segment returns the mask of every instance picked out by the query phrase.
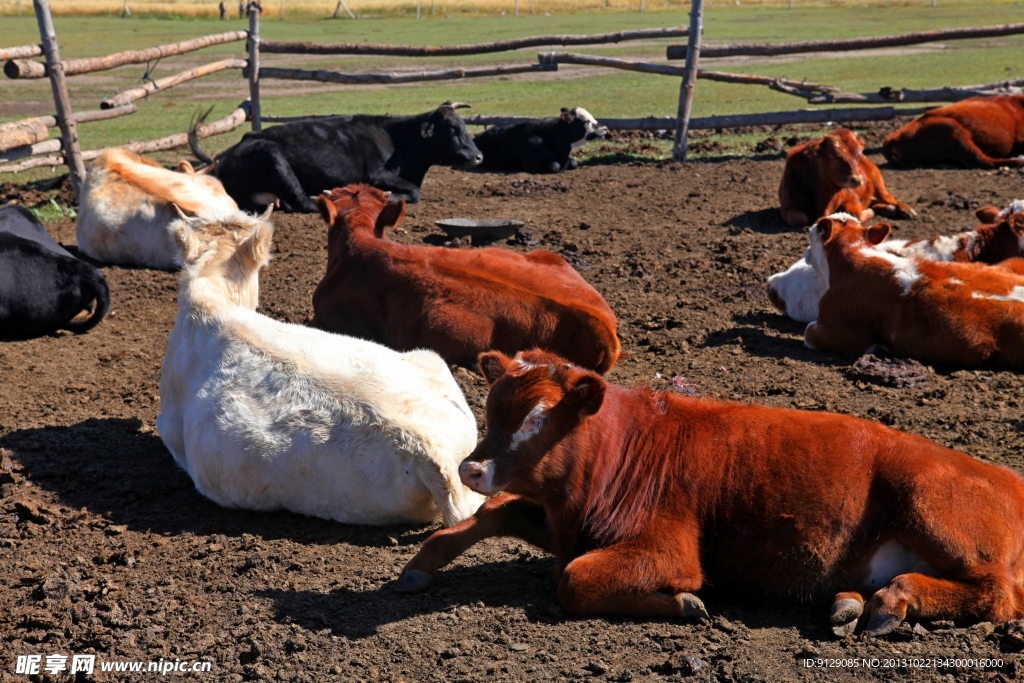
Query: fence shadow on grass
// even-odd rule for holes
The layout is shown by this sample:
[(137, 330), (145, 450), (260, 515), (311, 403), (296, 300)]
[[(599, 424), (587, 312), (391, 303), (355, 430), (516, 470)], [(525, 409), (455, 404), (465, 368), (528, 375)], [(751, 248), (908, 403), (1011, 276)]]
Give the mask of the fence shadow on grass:
[(150, 530), (155, 533), (240, 536), (244, 533), (271, 539), (284, 538), (313, 545), (346, 543), (362, 546), (389, 546), (393, 537), (402, 545), (419, 545), (435, 527), (392, 526), (388, 527), (353, 526), (281, 511), (261, 512), (222, 508), (197, 492), (188, 474), (178, 467), (156, 433), (142, 431), (143, 423), (136, 418), (92, 418), (71, 426), (50, 426), (13, 431), (0, 439), (0, 447), (10, 450), (14, 461), (22, 466), (22, 474), (40, 488), (53, 492), (64, 506), (84, 509), (93, 514), (106, 515), (112, 524), (123, 525), (134, 531)]

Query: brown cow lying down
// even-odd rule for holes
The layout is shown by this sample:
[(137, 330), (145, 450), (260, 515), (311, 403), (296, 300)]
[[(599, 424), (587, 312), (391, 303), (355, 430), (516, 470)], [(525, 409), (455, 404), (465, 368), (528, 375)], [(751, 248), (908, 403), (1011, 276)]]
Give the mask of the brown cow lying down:
[(696, 593), (705, 583), (755, 596), (832, 600), (831, 623), (836, 634), (891, 632), (906, 618), (1004, 621), (1024, 617), (1024, 480), (1009, 470), (865, 420), (840, 415), (719, 402), (614, 385), (549, 353), (533, 351), (509, 358), (499, 353), (483, 354), (479, 363), (490, 388), (486, 406), (487, 436), (460, 465), (460, 478), (470, 488), (483, 494), (505, 493), (486, 502), (471, 519), (433, 534), (405, 568), (394, 589), (401, 591), (422, 590), (441, 568), (482, 538), (514, 535), (557, 555), (558, 598), (570, 613), (704, 618), (708, 614)]
[(884, 140), (883, 153), (890, 162), (904, 164), (953, 163), (968, 167), (1024, 166), (1024, 96), (981, 97), (970, 98), (929, 111), (890, 134)]
[[(891, 230), (884, 222), (866, 228), (849, 217), (823, 218), (810, 232), (808, 260), (829, 287), (819, 301), (817, 321), (807, 325), (804, 343), (810, 348), (857, 356), (880, 344), (895, 354), (938, 365), (971, 368), (987, 365), (1007, 369), (1024, 370), (1024, 259), (1011, 259), (995, 266), (978, 263), (939, 262), (899, 256), (876, 248)], [(1007, 220), (1020, 233), (1024, 228), (1024, 213), (1012, 214)]]
[(536, 346), (560, 353), (577, 363), (604, 373), (616, 363), (620, 352), (615, 316), (603, 298), (561, 257), (541, 249), (524, 255), (500, 248), (465, 250), (395, 244), (383, 238), (385, 228), (395, 225), (404, 214), (405, 202), (388, 204), (386, 194), (368, 185), (352, 185), (319, 197), (320, 211), (329, 225), (327, 272), (313, 293), (314, 325), (322, 329), (375, 341), (400, 351), (425, 348), (438, 352), (447, 362), (472, 367), (479, 353), (493, 348), (510, 353)]
[[(976, 261), (994, 265), (1010, 258), (1024, 257), (1024, 227), (1006, 221), (1011, 213), (1024, 210), (1024, 201), (1015, 199), (1008, 209), (1001, 210), (992, 206), (980, 207), (975, 214), (984, 223), (971, 230), (952, 235), (908, 240), (886, 240), (877, 245), (878, 249), (903, 257), (911, 258), (916, 257), (937, 261)], [(811, 322), (818, 318), (818, 302), (828, 285), (808, 262), (806, 254), (787, 270), (773, 275), (767, 281), (768, 300), (779, 310), (791, 318), (800, 322)], [(849, 214), (832, 214), (833, 218), (845, 218)]]
[(910, 218), (916, 216), (916, 212), (905, 204), (895, 199), (886, 189), (879, 170), (876, 165), (863, 155), (864, 144), (856, 134), (846, 129), (839, 129), (819, 139), (798, 145), (789, 151), (779, 190), (779, 201), (784, 220), (793, 227), (805, 227), (821, 217), (838, 212), (848, 213), (864, 221), (873, 217), (875, 213), (896, 218)]

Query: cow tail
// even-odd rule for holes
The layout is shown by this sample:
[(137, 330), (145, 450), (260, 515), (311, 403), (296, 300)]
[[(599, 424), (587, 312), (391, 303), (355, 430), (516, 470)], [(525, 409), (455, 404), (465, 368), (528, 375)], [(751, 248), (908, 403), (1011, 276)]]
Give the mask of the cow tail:
[(70, 322), (65, 325), (66, 329), (76, 334), (84, 333), (98, 324), (108, 313), (110, 305), (109, 287), (102, 274), (96, 269), (90, 266), (82, 279), (83, 299), (82, 297), (83, 309), (95, 301), (93, 314), (86, 320), (81, 322)]
[(203, 124), (214, 108), (212, 106), (205, 111), (193, 117), (188, 130), (188, 145), (195, 156), (206, 165), (210, 165), (214, 163), (214, 159), (205, 154), (199, 147), (199, 141), (197, 131), (199, 126)]

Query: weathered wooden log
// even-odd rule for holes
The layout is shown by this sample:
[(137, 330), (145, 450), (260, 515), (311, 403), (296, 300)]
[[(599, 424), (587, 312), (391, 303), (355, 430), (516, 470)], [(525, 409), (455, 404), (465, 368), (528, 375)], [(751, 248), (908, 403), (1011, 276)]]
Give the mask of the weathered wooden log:
[(690, 21), (690, 37), (687, 48), (685, 68), (680, 88), (680, 94), (672, 154), (675, 161), (685, 161), (688, 147), (688, 135), (691, 124), (691, 112), (696, 82), (699, 75), (699, 60), (701, 55), (702, 37), (702, 20), (703, 0), (691, 0)]
[(394, 84), (495, 76), (557, 70), (557, 65), (539, 65), (527, 64), (463, 69), (459, 68), (434, 71), (359, 74), (317, 70), (313, 71), (308, 70), (266, 67), (260, 67), (260, 77), (264, 79), (271, 78), (293, 80), (304, 80), (355, 85), (380, 84)]
[(241, 69), (246, 66), (246, 60), (229, 58), (183, 71), (168, 77), (148, 82), (142, 86), (130, 89), (101, 101), (101, 109), (112, 109), (147, 97), (156, 92), (161, 92), (177, 86), (186, 82), (224, 70), (234, 68)]
[[(768, 125), (782, 125), (804, 123), (850, 122), (880, 120), (890, 120), (898, 116), (915, 116), (928, 111), (931, 107), (897, 109), (892, 107), (867, 107), (865, 108), (809, 110), (725, 116), (715, 116), (690, 119), (690, 130), (700, 130)], [(612, 130), (625, 130), (674, 131), (677, 121), (676, 117), (643, 117), (645, 118), (622, 119), (600, 118), (598, 123)], [(532, 117), (471, 115), (463, 117), (465, 124), (483, 126), (504, 125), (538, 120)], [(293, 117), (298, 121), (302, 117)]]
[(0, 60), (19, 59), (43, 55), (42, 45), (37, 44), (32, 45), (27, 45), (8, 48), (0, 48)]
[(135, 113), (138, 111), (137, 106), (130, 103), (115, 108), (109, 109), (93, 110), (85, 112), (78, 112), (71, 115), (71, 120), (77, 123), (111, 119)]
[(0, 173), (15, 173), (34, 168), (46, 166), (54, 167), (64, 164), (63, 156), (51, 156), (47, 157), (34, 157), (18, 163), (8, 165), (0, 166)]
[[(65, 75), (88, 73), (112, 69), (122, 65), (144, 63), (169, 56), (183, 54), (216, 45), (245, 40), (247, 36), (247, 31), (232, 31), (226, 33), (210, 35), (185, 41), (139, 50), (133, 50), (116, 53), (102, 57), (70, 59), (64, 62)], [(45, 63), (21, 59), (11, 59), (4, 64), (4, 72), (8, 78), (17, 79), (43, 78), (49, 75)]]
[[(616, 69), (680, 77), (685, 76), (685, 67), (679, 67), (663, 64), (625, 60), (616, 58), (570, 53), (551, 52), (538, 54), (539, 64), (571, 64), (601, 66)], [(804, 81), (795, 81), (780, 77), (773, 77), (704, 70), (698, 69), (697, 78), (727, 83), (764, 85), (788, 93), (804, 92), (808, 96), (823, 92), (838, 92), (838, 88)]]
[[(1024, 23), (937, 30), (868, 38), (858, 38), (842, 40), (824, 40), (788, 43), (760, 44), (741, 44), (706, 46), (702, 48), (702, 58), (715, 58), (737, 56), (768, 56), (814, 52), (852, 51), (921, 44), (931, 42), (1006, 36), (1024, 33)], [(686, 45), (673, 45), (667, 47), (667, 59), (672, 60), (685, 59)]]
[[(201, 124), (195, 132), (200, 139), (233, 131), (242, 125), (248, 118), (251, 112), (250, 103), (246, 100), (227, 116), (208, 124)], [(177, 148), (188, 145), (187, 133), (179, 133), (155, 140), (139, 142), (131, 142), (117, 147), (140, 154)], [(32, 158), (20, 163), (6, 166), (0, 166), (0, 173), (13, 173), (37, 167), (62, 165), (64, 161), (63, 156), (57, 157), (44, 157)], [(82, 160), (94, 160), (111, 147), (81, 152)]]
[(579, 35), (547, 35), (527, 37), (486, 43), (444, 46), (411, 46), (359, 43), (344, 43), (322, 44), (305, 42), (265, 41), (261, 42), (261, 50), (266, 53), (372, 55), (403, 56), (457, 56), (483, 54), (546, 46), (594, 45), (634, 40), (688, 36), (688, 28), (662, 28), (623, 31), (603, 34)]
[(61, 138), (53, 138), (35, 144), (17, 147), (0, 152), (0, 164), (6, 164), (25, 157), (36, 156), (43, 154), (52, 154), (61, 151), (62, 143)]
[(250, 117), (252, 130), (257, 132), (261, 130), (260, 74), (260, 62), (259, 58), (260, 44), (259, 27), (260, 11), (258, 2), (254, 3), (249, 2), (249, 38), (247, 42), (247, 50), (248, 60), (244, 72), (248, 77), (251, 110)]
[(54, 119), (51, 117), (37, 117), (18, 121), (0, 124), (0, 151), (34, 144), (47, 139), (49, 134), (46, 118)]
[(1024, 78), (1011, 81), (979, 85), (955, 86), (920, 90), (883, 88), (875, 93), (849, 93), (835, 92), (813, 95), (807, 99), (811, 104), (844, 103), (885, 103), (904, 102), (911, 103), (934, 102), (954, 102), (973, 97), (989, 97), (1003, 95), (1024, 95)]

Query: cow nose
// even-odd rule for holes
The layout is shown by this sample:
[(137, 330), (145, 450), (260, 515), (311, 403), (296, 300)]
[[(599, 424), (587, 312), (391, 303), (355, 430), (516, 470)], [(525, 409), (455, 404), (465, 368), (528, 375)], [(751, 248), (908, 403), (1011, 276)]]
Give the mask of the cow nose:
[(460, 464), (459, 470), (460, 478), (465, 485), (471, 488), (477, 488), (482, 482), (484, 474), (484, 468), (477, 462), (466, 461)]
[(478, 165), (482, 162), (484, 157), (482, 153), (477, 153), (473, 158), (473, 163), (474, 165)]
[(854, 188), (858, 187), (862, 185), (862, 179), (859, 175), (855, 175), (850, 178), (849, 185), (850, 187)]

